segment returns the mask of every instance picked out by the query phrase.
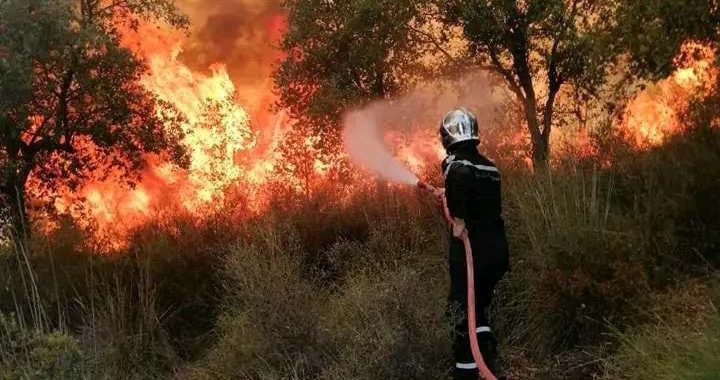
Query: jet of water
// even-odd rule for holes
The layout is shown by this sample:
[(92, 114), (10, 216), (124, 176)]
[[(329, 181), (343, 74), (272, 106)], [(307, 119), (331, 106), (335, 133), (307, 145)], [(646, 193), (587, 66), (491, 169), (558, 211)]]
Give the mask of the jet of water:
[(342, 136), (345, 149), (355, 163), (373, 172), (381, 177), (391, 181), (415, 185), (419, 181), (418, 177), (405, 167), (388, 149), (383, 140), (380, 129), (380, 122), (373, 108), (348, 112), (345, 116)]

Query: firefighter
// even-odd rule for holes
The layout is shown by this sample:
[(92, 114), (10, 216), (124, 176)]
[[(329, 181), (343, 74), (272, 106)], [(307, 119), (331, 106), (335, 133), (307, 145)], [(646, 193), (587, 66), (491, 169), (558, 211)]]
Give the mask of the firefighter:
[(505, 379), (497, 350), (497, 342), (488, 321), (487, 310), (491, 302), (496, 285), (509, 268), (508, 248), (501, 210), (501, 184), (499, 171), (495, 165), (478, 151), (478, 126), (476, 117), (466, 109), (460, 108), (450, 112), (441, 120), (440, 133), (447, 156), (441, 164), (445, 180), (445, 188), (438, 193), (444, 195), (453, 222), (449, 256), (449, 266), (451, 282), (449, 298), (449, 310), (460, 315), (455, 326), (453, 348), (455, 363), (452, 377), (457, 380), (475, 380), (479, 378), (478, 368), (473, 359), (468, 333), (467, 306), (467, 272), (462, 235), (467, 233), (472, 246), (475, 284), (476, 332), (481, 353), (488, 367), (498, 379)]

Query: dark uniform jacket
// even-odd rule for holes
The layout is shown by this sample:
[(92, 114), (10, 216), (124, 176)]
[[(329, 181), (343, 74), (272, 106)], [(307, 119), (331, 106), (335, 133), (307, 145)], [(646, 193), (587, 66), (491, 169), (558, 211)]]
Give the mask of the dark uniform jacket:
[(467, 146), (454, 152), (443, 161), (442, 167), (445, 178), (446, 197), (448, 206), (451, 216), (465, 220), (472, 246), (474, 259), (479, 266), (491, 266), (500, 268), (508, 266), (508, 249), (502, 212), (501, 185), (500, 174), (494, 163), (489, 160), (478, 152), (475, 146)]

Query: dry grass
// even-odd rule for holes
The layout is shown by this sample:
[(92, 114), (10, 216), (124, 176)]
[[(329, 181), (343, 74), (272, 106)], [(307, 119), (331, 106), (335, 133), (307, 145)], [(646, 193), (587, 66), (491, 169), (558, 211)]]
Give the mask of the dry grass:
[[(119, 256), (96, 256), (82, 244), (84, 236), (71, 227), (48, 239), (37, 234), (30, 243), (0, 252), (0, 311), (3, 315), (0, 379), (67, 378), (79, 374), (89, 379), (344, 379), (444, 379), (450, 360), (450, 320), (445, 316), (447, 231), (435, 205), (413, 190), (379, 184), (340, 201), (330, 184), (310, 193), (282, 197), (266, 215), (240, 223), (229, 209), (200, 222), (181, 216), (164, 219), (137, 232), (131, 248)], [(649, 311), (688, 279), (706, 285), (720, 262), (720, 217), (717, 213), (720, 171), (720, 134), (698, 131), (658, 150), (633, 156), (606, 171), (573, 164), (543, 176), (530, 177), (525, 173), (505, 173), (506, 212), (513, 268), (502, 284), (493, 315), (514, 373), (528, 379), (585, 379), (612, 373), (608, 363), (625, 372), (636, 363), (649, 366), (663, 364), (667, 350), (652, 348), (657, 355), (643, 356), (636, 352), (650, 350), (666, 332)], [(691, 349), (673, 368), (690, 368), (701, 362), (713, 368), (716, 327), (710, 322), (674, 339), (673, 350)], [(702, 298), (693, 292), (676, 295), (690, 305)]]
[(720, 370), (720, 315), (716, 306), (720, 298), (720, 284), (716, 278), (705, 281), (691, 280), (686, 284), (657, 296), (656, 307), (647, 311), (651, 316), (651, 322), (633, 329), (620, 338), (621, 345), (617, 352), (607, 361), (605, 379), (658, 380), (715, 380)]

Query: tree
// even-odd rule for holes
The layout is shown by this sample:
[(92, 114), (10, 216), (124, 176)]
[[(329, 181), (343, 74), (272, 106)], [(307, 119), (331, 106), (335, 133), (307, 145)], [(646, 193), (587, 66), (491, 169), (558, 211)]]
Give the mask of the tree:
[(557, 97), (565, 85), (572, 84), (574, 89), (590, 94), (602, 79), (605, 67), (614, 58), (614, 50), (606, 37), (610, 29), (604, 13), (611, 11), (602, 1), (580, 0), (453, 0), (445, 9), (446, 23), (461, 25), (465, 37), (469, 43), (469, 53), (476, 64), (500, 75), (522, 108), (525, 121), (531, 138), (533, 163), (536, 168), (544, 167), (547, 163), (550, 151), (550, 137), (554, 124), (554, 114)]
[(709, 44), (717, 44), (720, 31), (720, 9), (716, 0), (688, 0), (684, 1), (666, 0), (647, 0), (643, 1), (623, 0), (618, 8), (617, 15), (617, 35), (620, 42), (631, 56), (631, 71), (638, 76), (656, 79), (667, 76), (674, 70), (673, 61), (680, 50), (681, 45), (687, 41), (692, 40)]
[[(416, 59), (425, 53), (426, 49), (420, 42), (420, 36), (413, 32), (415, 25), (420, 23), (423, 16), (412, 0), (355, 0), (337, 1), (315, 0), (289, 0), (284, 3), (289, 10), (288, 29), (281, 46), (287, 55), (275, 74), (275, 83), (279, 96), (278, 106), (288, 110), (290, 114), (299, 124), (323, 134), (333, 130), (336, 134), (342, 110), (368, 100), (387, 97), (406, 86), (412, 74), (423, 69)], [(323, 146), (324, 149), (333, 149), (337, 146)], [(324, 138), (318, 141), (327, 143), (328, 139)]]
[(141, 18), (161, 20), (177, 27), (184, 27), (188, 20), (177, 12), (171, 0), (0, 0), (0, 165), (0, 197), (10, 210), (15, 227), (23, 228), (26, 214), (26, 183), (31, 173), (41, 181), (55, 183), (62, 179), (81, 178), (103, 163), (128, 173), (142, 164), (142, 154), (148, 152), (165, 153), (180, 161), (184, 155), (179, 143), (180, 134), (166, 126), (160, 110), (169, 110), (142, 87), (140, 80), (146, 67), (127, 49), (120, 46), (121, 28), (135, 28)]
[[(396, 1), (368, 0), (330, 1), (322, 0), (289, 0), (285, 5), (290, 9), (289, 30), (282, 45), (287, 55), (275, 77), (280, 107), (288, 109), (293, 117), (318, 129), (333, 129), (342, 110), (369, 99), (388, 97), (409, 87), (415, 79), (459, 69), (480, 68), (491, 71), (504, 81), (521, 114), (532, 144), (532, 159), (536, 168), (546, 167), (550, 152), (550, 138), (553, 129), (571, 120), (580, 108), (606, 88), (608, 79), (628, 70), (640, 77), (659, 77), (668, 74), (681, 44), (687, 40), (716, 41), (720, 23), (719, 8), (714, 0), (692, 0), (685, 2), (669, 0), (403, 0)], [(440, 66), (434, 70), (422, 64), (429, 57), (441, 57)], [(458, 38), (465, 42), (464, 50), (449, 42), (456, 28), (460, 30)]]
[[(281, 96), (280, 106), (290, 109), (293, 116), (326, 127), (335, 123), (340, 110), (365, 99), (385, 97), (408, 87), (411, 78), (446, 71), (443, 67), (433, 72), (421, 64), (428, 56), (444, 56), (447, 66), (486, 68), (496, 73), (504, 80), (522, 108), (532, 143), (532, 156), (536, 165), (543, 166), (547, 162), (557, 96), (566, 84), (573, 84), (574, 94), (589, 94), (601, 80), (604, 69), (614, 56), (612, 48), (603, 50), (598, 47), (607, 44), (608, 25), (601, 15), (611, 9), (597, 1), (585, 0), (512, 1), (508, 0), (442, 0), (408, 1), (357, 0), (340, 2), (316, 0), (295, 0), (286, 3), (290, 10), (289, 29), (282, 46), (288, 55), (276, 75), (276, 84)], [(468, 56), (458, 64), (457, 49), (448, 44), (449, 32), (453, 26), (459, 26), (468, 45)], [(443, 32), (436, 33), (438, 24)]]

